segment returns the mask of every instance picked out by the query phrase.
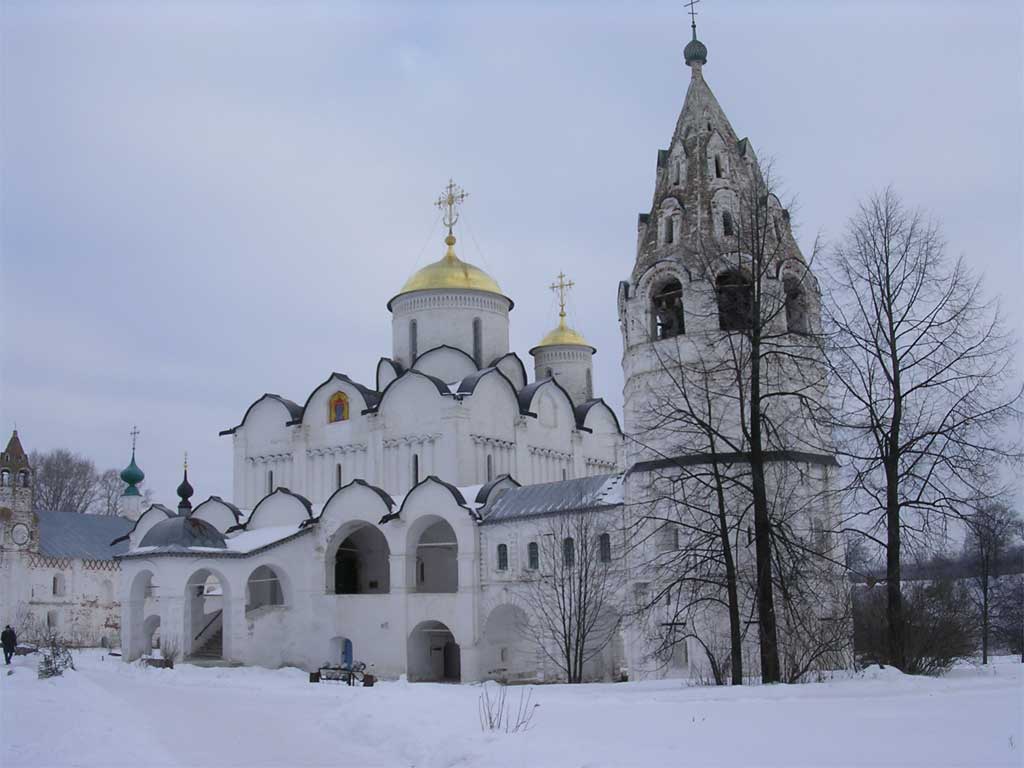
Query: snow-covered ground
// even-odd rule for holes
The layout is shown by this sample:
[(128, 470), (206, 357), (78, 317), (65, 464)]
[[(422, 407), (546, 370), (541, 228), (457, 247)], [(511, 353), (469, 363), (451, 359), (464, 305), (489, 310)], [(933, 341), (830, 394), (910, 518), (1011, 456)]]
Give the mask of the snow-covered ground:
[[(554, 766), (979, 766), (1024, 764), (1024, 676), (1021, 664), (1008, 659), (984, 669), (964, 665), (942, 679), (905, 677), (894, 671), (872, 669), (852, 679), (797, 686), (729, 688), (687, 687), (673, 681), (575, 686), (553, 685), (533, 688), (533, 700), (540, 705), (529, 732), (516, 734), (481, 733), (478, 721), (479, 685), (381, 683), (370, 689), (308, 683), (308, 675), (296, 669), (212, 669), (180, 664), (175, 670), (144, 669), (94, 651), (76, 654), (77, 672), (41, 682), (35, 675), (35, 657), (18, 657), (9, 676), (0, 673), (0, 764), (6, 768), (26, 766), (246, 766)], [(509, 688), (513, 701), (525, 689)]]

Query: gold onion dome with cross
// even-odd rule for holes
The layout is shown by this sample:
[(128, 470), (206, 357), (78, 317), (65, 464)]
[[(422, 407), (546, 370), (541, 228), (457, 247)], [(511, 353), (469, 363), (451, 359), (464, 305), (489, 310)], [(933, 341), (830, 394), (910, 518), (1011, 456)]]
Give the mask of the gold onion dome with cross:
[(451, 230), (458, 219), (458, 207), (468, 195), (451, 180), (435, 205), (443, 210), (443, 222), (449, 231), (445, 239), (447, 250), (443, 258), (422, 268), (413, 274), (401, 288), (399, 295), (416, 291), (453, 289), (482, 291), (503, 296), (501, 289), (495, 280), (485, 272), (477, 267), (461, 260), (456, 256), (454, 248), (456, 240)]
[(577, 331), (566, 324), (566, 314), (565, 309), (568, 290), (575, 286), (572, 280), (566, 281), (565, 273), (559, 273), (557, 282), (550, 285), (550, 289), (558, 293), (560, 306), (558, 326), (549, 332), (531, 351), (545, 347), (567, 345), (584, 346), (596, 352), (595, 348)]

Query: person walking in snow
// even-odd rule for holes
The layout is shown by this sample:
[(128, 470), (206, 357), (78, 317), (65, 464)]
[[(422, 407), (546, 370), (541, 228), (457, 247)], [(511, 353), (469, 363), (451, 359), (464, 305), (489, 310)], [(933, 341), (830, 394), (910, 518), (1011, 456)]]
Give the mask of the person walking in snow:
[(10, 665), (11, 658), (14, 654), (17, 643), (17, 638), (15, 633), (10, 625), (6, 625), (2, 633), (0, 633), (0, 643), (2, 646), (5, 660), (5, 664)]

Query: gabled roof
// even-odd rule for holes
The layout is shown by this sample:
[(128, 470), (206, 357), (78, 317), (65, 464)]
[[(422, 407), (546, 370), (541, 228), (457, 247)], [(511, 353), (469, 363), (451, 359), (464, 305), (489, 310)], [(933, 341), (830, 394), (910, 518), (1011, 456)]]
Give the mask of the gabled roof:
[(610, 509), (623, 504), (622, 491), (623, 474), (605, 474), (588, 477), (505, 489), (482, 511), (484, 524), (504, 522), (553, 514)]
[(203, 505), (213, 502), (217, 502), (227, 507), (234, 517), (237, 524), (242, 518), (242, 512), (237, 506), (225, 500), (219, 496), (211, 495), (210, 497), (196, 505), (190, 514), (195, 515)]
[(365, 408), (372, 408), (379, 402), (381, 395), (379, 392), (353, 380), (345, 374), (337, 372), (332, 372), (330, 376), (314, 388), (301, 408), (299, 415), (288, 422), (289, 426), (301, 423), (304, 414), (313, 396), (323, 387), (329, 384), (332, 380), (337, 379), (350, 385), (358, 391), (363, 398), (365, 404)]
[(466, 509), (469, 514), (475, 516), (475, 512), (469, 506), (461, 491), (457, 486), (442, 480), (435, 475), (429, 475), (414, 486), (404, 498), (401, 507), (396, 511), (390, 513), (381, 518), (380, 523), (383, 524), (391, 520), (400, 519), (402, 511), (412, 495), (422, 486), (428, 483), (434, 483), (440, 485), (450, 492), (457, 505)]
[(485, 505), (497, 486), (510, 484), (520, 488), (520, 484), (511, 475), (506, 473), (498, 476), (489, 482), (481, 486), (475, 498), (475, 502), (479, 505)]
[(571, 407), (575, 412), (575, 406), (571, 397), (562, 385), (559, 384), (556, 379), (550, 377), (535, 381), (522, 389), (517, 393), (519, 404), (521, 414), (532, 416), (537, 415), (529, 410), (530, 406), (537, 391), (545, 385), (550, 384), (554, 386), (564, 394), (568, 401)]
[(248, 527), (254, 519), (259, 508), (263, 503), (272, 497), (279, 494), (283, 494), (298, 500), (304, 508), (308, 519), (313, 517), (312, 512), (312, 502), (303, 495), (296, 493), (285, 487), (277, 487), (258, 501), (244, 523), (238, 524), (229, 528), (225, 533), (230, 533), (239, 530), (248, 530)]
[(366, 412), (374, 412), (379, 410), (380, 406), (393, 386), (411, 376), (417, 376), (425, 378), (432, 383), (440, 395), (446, 397), (453, 397), (447, 383), (438, 378), (414, 369), (411, 369), (406, 371), (387, 385), (381, 394), (378, 402), (373, 406), (367, 408)]
[(123, 541), (127, 541), (129, 537), (137, 528), (140, 522), (152, 511), (164, 514), (165, 517), (175, 517), (176, 513), (160, 503), (154, 503), (144, 510), (124, 534), (110, 542), (111, 546)]
[(42, 556), (58, 558), (74, 558), (88, 560), (111, 560), (116, 555), (128, 551), (127, 535), (134, 527), (130, 519), (113, 515), (93, 515), (70, 512), (41, 511), (36, 513), (39, 523), (39, 551)]
[(584, 425), (588, 414), (593, 407), (600, 404), (604, 406), (611, 414), (615, 422), (617, 429), (621, 435), (622, 430), (617, 417), (613, 409), (612, 410), (602, 398), (594, 398), (574, 407), (574, 411), (577, 427), (579, 429), (589, 431)]
[(306, 521), (301, 525), (305, 526), (319, 522), (335, 497), (353, 486), (358, 486), (363, 487), (371, 491), (377, 495), (385, 505), (388, 510), (387, 516), (391, 514), (395, 507), (395, 501), (386, 491), (362, 479), (356, 478), (334, 491), (324, 504), (319, 515), (313, 520)]
[(457, 390), (457, 395), (461, 397), (473, 394), (477, 386), (482, 379), (489, 375), (495, 374), (501, 377), (508, 385), (514, 397), (517, 397), (516, 388), (503, 372), (499, 369), (495, 367), (487, 367), (467, 376), (460, 381)]
[(251, 411), (256, 405), (266, 399), (270, 399), (280, 403), (288, 410), (290, 419), (286, 420), (286, 424), (290, 423), (297, 419), (301, 419), (303, 408), (294, 402), (274, 393), (265, 393), (248, 407), (240, 423), (234, 427), (218, 432), (221, 436), (230, 434), (234, 434), (237, 430), (243, 426)]

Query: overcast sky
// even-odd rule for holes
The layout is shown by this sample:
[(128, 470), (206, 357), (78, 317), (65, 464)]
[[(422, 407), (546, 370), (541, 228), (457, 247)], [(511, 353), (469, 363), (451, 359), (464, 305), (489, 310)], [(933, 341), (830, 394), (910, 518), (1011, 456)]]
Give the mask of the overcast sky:
[[(570, 319), (597, 346), (595, 389), (620, 410), (622, 382), (615, 290), (635, 258), (636, 215), (650, 207), (657, 150), (667, 145), (690, 78), (681, 58), (690, 23), (680, 2), (478, 3), (0, 3), (0, 249), (0, 426), (6, 434), (16, 421), (27, 450), (69, 447), (108, 468), (127, 464), (131, 425), (141, 428), (138, 459), (158, 500), (172, 505), (185, 449), (198, 497), (231, 494), (231, 442), (217, 432), (238, 423), (248, 404), (267, 391), (301, 402), (333, 370), (372, 385), (375, 361), (390, 352), (390, 315), (384, 306), (410, 273), (444, 253), (434, 200), (450, 175), (470, 192), (459, 234), (459, 254), (489, 271), (514, 302), (511, 344), (532, 370), (527, 350), (555, 323), (557, 310), (547, 286), (561, 268), (576, 282)], [(1020, 329), (1024, 259), (1022, 3), (1018, 2), (750, 2), (703, 0), (697, 24), (710, 56), (704, 74), (739, 135), (749, 137), (760, 159), (771, 158), (791, 197), (805, 255), (818, 232), (835, 239), (860, 199), (887, 184), (941, 221), (951, 253), (968, 255)]]

